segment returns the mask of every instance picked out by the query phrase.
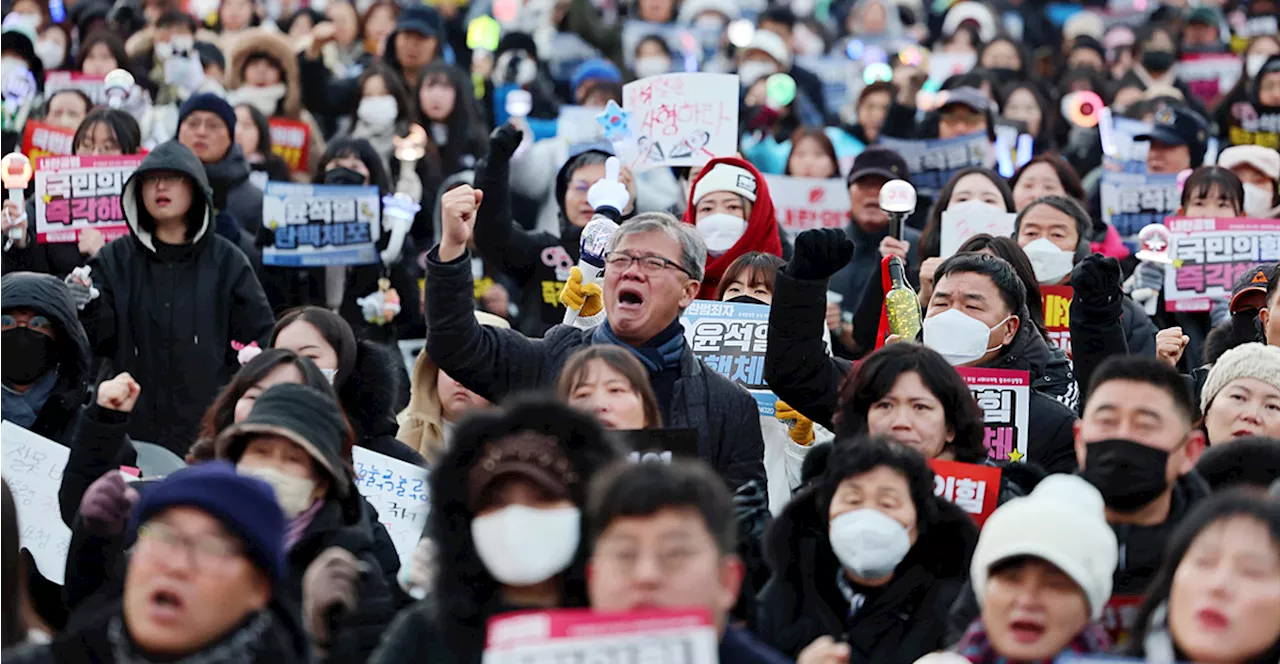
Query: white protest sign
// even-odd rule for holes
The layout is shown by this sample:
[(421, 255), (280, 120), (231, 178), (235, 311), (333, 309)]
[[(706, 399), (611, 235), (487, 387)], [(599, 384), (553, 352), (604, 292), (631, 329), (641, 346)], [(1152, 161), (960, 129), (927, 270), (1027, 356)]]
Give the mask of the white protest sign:
[(15, 501), (20, 531), (20, 545), (31, 553), (41, 574), (47, 579), (60, 585), (64, 584), (66, 563), (72, 531), (61, 520), (58, 495), (70, 449), (6, 420), (0, 423), (0, 436), (3, 442), (3, 476), (9, 487)]
[(694, 609), (671, 611), (655, 610), (602, 614), (583, 609), (558, 610), (504, 614), (489, 620), (482, 664), (526, 664), (532, 662), (639, 662), (669, 664), (717, 664), (719, 637), (707, 611)]
[(354, 185), (318, 185), (268, 181), (263, 198), (263, 223), (274, 231), (274, 242), (263, 249), (263, 264), (290, 267), (315, 267), (329, 265), (368, 265), (380, 262), (375, 242), (379, 239), (381, 206), (377, 187)]
[(780, 226), (793, 237), (803, 231), (818, 228), (845, 228), (850, 221), (850, 202), (848, 190), (841, 178), (802, 178), (770, 174), (765, 176), (775, 208), (775, 215)]
[(41, 243), (70, 243), (78, 241), (80, 232), (90, 228), (98, 230), (107, 242), (130, 233), (122, 208), (121, 197), (123, 186), (143, 159), (142, 155), (121, 155), (117, 156), (58, 156), (42, 157), (36, 162), (35, 185), (37, 240)]
[(627, 84), (623, 89), (624, 107), (613, 127), (606, 127), (606, 135), (614, 144), (620, 157), (633, 171), (640, 172), (658, 167), (679, 166), (699, 166), (716, 157), (736, 154), (738, 142), (739, 83), (737, 75), (701, 73), (675, 73), (650, 77)]
[(760, 415), (767, 417), (774, 416), (776, 399), (763, 377), (764, 361), (767, 348), (770, 307), (765, 305), (701, 300), (695, 300), (680, 316), (686, 340), (695, 355), (712, 369), (747, 389), (756, 400)]
[(954, 254), (964, 242), (975, 235), (986, 233), (996, 237), (1009, 237), (1013, 235), (1017, 213), (1009, 213), (978, 200), (971, 200), (949, 206), (941, 215), (941, 233), (940, 256), (945, 258)]
[(996, 461), (1027, 462), (1030, 391), (1030, 377), (1027, 371), (957, 367), (957, 371), (969, 386), (984, 416), (984, 444), (990, 458)]
[(352, 448), (352, 458), (357, 474), (356, 484), (359, 491), (377, 511), (379, 519), (386, 528), (395, 546), (403, 567), (410, 565), (413, 553), (422, 535), (429, 509), (427, 471), (418, 466), (357, 446)]

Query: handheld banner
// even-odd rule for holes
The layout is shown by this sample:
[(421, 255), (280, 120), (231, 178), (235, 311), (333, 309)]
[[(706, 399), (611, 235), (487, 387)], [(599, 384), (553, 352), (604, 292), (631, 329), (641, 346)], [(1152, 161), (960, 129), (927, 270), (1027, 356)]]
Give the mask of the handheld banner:
[(66, 156), (44, 157), (38, 160), (35, 174), (36, 230), (38, 243), (77, 243), (81, 230), (97, 229), (107, 242), (130, 232), (122, 210), (121, 195), (124, 184), (142, 161), (142, 155), (121, 155), (117, 156)]
[(1259, 145), (1280, 151), (1280, 107), (1259, 107), (1248, 101), (1241, 101), (1231, 104), (1228, 115), (1228, 144), (1233, 145)]
[(1030, 394), (1030, 381), (1029, 372), (1023, 371), (966, 367), (956, 367), (957, 371), (969, 386), (984, 416), (985, 431), (984, 442), (990, 458), (997, 461), (1025, 462), (1028, 450), (1028, 425)]
[(1001, 468), (946, 460), (930, 459), (929, 464), (935, 474), (934, 481), (935, 495), (958, 506), (971, 516), (980, 529), (996, 508), (1000, 489)]
[(1049, 334), (1051, 343), (1065, 352), (1070, 359), (1072, 355), (1070, 325), (1070, 308), (1073, 297), (1073, 288), (1069, 286), (1042, 286), (1041, 291), (1045, 327)]
[(56, 93), (63, 90), (77, 90), (87, 95), (94, 105), (106, 105), (105, 84), (105, 75), (90, 75), (77, 72), (61, 71), (46, 72), (44, 92), (46, 100), (50, 98)]
[(380, 261), (375, 243), (379, 235), (380, 201), (377, 187), (356, 185), (316, 185), (268, 182), (263, 197), (263, 224), (274, 230), (274, 242), (263, 249), (263, 264), (292, 267), (314, 267), (326, 265), (368, 265)]
[(499, 615), (489, 620), (482, 664), (526, 664), (532, 662), (639, 662), (670, 664), (717, 664), (719, 640), (715, 626), (705, 609), (651, 610), (603, 614), (584, 609), (561, 609)]
[(282, 158), (292, 172), (306, 174), (309, 167), (310, 125), (304, 121), (273, 117), (268, 120), (273, 152)]
[(911, 181), (920, 196), (933, 197), (940, 191), (957, 171), (970, 166), (986, 166), (994, 163), (994, 149), (985, 131), (948, 139), (901, 139), (882, 136), (879, 141), (880, 145), (899, 153), (907, 163)]
[(1217, 219), (1175, 217), (1165, 222), (1170, 231), (1172, 270), (1165, 269), (1164, 296), (1171, 312), (1175, 302), (1205, 298), (1230, 298), (1236, 278), (1261, 263), (1280, 261), (1280, 219), (1221, 218)]
[(792, 238), (805, 230), (820, 228), (845, 228), (850, 222), (849, 197), (848, 191), (842, 178), (803, 178), (770, 174), (765, 176), (774, 205), (777, 222)]
[(954, 254), (966, 240), (976, 235), (985, 233), (997, 237), (1011, 237), (1014, 233), (1017, 214), (1004, 212), (980, 201), (968, 201), (950, 206), (942, 214), (940, 221), (940, 256), (945, 258)]
[(677, 73), (650, 77), (627, 84), (623, 89), (624, 109), (615, 122), (610, 119), (615, 131), (613, 141), (621, 159), (634, 171), (640, 172), (658, 167), (681, 166), (699, 166), (716, 157), (736, 154), (738, 142), (738, 79), (735, 74)]
[(47, 579), (61, 585), (65, 582), (66, 561), (72, 533), (60, 517), (58, 494), (70, 449), (6, 420), (0, 423), (0, 435), (3, 439), (3, 475), (14, 498), (20, 530), (19, 536), (20, 546), (31, 553), (41, 574)]
[(764, 305), (696, 300), (680, 317), (687, 342), (696, 356), (714, 370), (746, 388), (756, 399), (761, 416), (772, 417), (777, 398), (769, 389), (763, 378), (764, 362), (768, 339), (769, 307)]
[(429, 491), (425, 469), (362, 447), (352, 447), (352, 459), (357, 475), (356, 483), (358, 491), (374, 507), (393, 542), (401, 561), (402, 569), (412, 564), (412, 557), (424, 529), (429, 508)]
[(56, 126), (42, 122), (30, 120), (25, 125), (23, 136), (22, 151), (34, 164), (40, 157), (48, 156), (70, 155), (73, 150), (75, 130)]
[(1115, 228), (1132, 252), (1137, 249), (1136, 237), (1143, 227), (1153, 223), (1162, 223), (1166, 217), (1180, 208), (1181, 196), (1176, 174), (1143, 174), (1102, 171), (1100, 183), (1100, 198), (1103, 220)]
[(1185, 53), (1175, 67), (1176, 77), (1187, 85), (1192, 95), (1198, 99), (1208, 108), (1212, 108), (1220, 98), (1234, 87), (1242, 72), (1242, 57), (1231, 53)]

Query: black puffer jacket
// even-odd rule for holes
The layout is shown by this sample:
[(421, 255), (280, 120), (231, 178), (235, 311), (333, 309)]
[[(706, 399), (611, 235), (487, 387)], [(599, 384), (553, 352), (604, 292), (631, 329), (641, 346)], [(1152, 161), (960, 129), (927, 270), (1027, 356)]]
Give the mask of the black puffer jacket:
[(341, 403), (356, 433), (356, 445), (406, 462), (425, 467), (426, 463), (422, 456), (395, 438), (398, 428), (395, 407), (399, 390), (403, 383), (397, 370), (397, 359), (380, 345), (366, 340), (358, 343), (355, 366), (348, 379), (335, 386)]
[(820, 636), (829, 635), (851, 647), (850, 661), (890, 664), (911, 664), (924, 655), (949, 645), (945, 640), (948, 609), (966, 582), (971, 554), (978, 540), (978, 528), (960, 508), (936, 498), (931, 506), (916, 506), (923, 517), (919, 538), (894, 572), (893, 580), (848, 618), (850, 606), (836, 583), (841, 567), (828, 538), (828, 516), (819, 512), (816, 487), (798, 494), (771, 526), (766, 537), (766, 554), (773, 576), (760, 594), (755, 631), (762, 640), (793, 657)]
[(219, 161), (204, 166), (212, 192), (214, 208), (227, 213), (251, 236), (256, 236), (262, 227), (262, 212), (263, 192), (249, 180), (251, 168), (239, 144), (233, 144), (225, 156)]
[[(198, 420), (215, 395), (240, 367), (231, 341), (265, 344), (274, 320), (268, 302), (247, 258), (235, 245), (213, 232), (213, 194), (200, 163), (190, 150), (173, 140), (152, 150), (125, 185), (120, 199), (131, 233), (108, 244), (91, 263), (93, 283), (102, 292), (80, 314), (96, 354), (111, 361), (110, 375), (127, 370), (143, 388), (133, 414), (130, 435), (136, 440), (159, 443), (183, 457), (196, 432)], [(181, 172), (193, 182), (191, 222), (197, 225), (189, 244), (167, 246), (139, 227), (140, 183), (144, 174), (157, 171)]]

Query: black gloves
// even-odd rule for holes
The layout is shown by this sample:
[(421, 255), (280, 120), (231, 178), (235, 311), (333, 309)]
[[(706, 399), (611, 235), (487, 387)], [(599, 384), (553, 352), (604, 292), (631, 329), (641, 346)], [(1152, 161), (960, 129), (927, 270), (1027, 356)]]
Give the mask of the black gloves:
[(783, 268), (788, 276), (803, 280), (825, 280), (848, 264), (854, 252), (854, 244), (842, 229), (814, 229), (803, 232), (796, 238), (793, 259)]
[(490, 162), (500, 161), (508, 162), (520, 144), (523, 138), (523, 132), (509, 123), (498, 127), (491, 132), (488, 158)]
[(1121, 287), (1122, 275), (1118, 260), (1094, 254), (1083, 259), (1073, 268), (1070, 283), (1074, 291), (1071, 316), (1075, 317), (1077, 312), (1090, 320), (1107, 321), (1118, 320), (1121, 314), (1123, 293)]

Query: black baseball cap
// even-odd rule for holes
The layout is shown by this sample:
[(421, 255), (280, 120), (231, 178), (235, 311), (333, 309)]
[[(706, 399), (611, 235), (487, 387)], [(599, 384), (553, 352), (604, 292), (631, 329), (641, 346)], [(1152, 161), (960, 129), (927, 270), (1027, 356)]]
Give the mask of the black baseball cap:
[(939, 108), (940, 112), (950, 106), (961, 105), (970, 108), (979, 113), (986, 113), (990, 108), (990, 100), (975, 87), (965, 86), (945, 91), (945, 98)]
[(1276, 269), (1278, 263), (1261, 263), (1240, 275), (1234, 283), (1229, 308), (1231, 313), (1260, 309), (1265, 306), (1266, 296), (1270, 278)]
[(412, 32), (427, 36), (437, 36), (440, 30), (441, 21), (439, 13), (434, 9), (424, 5), (407, 8), (399, 16), (396, 25), (396, 32)]
[(906, 161), (896, 152), (888, 148), (872, 146), (866, 149), (856, 157), (846, 181), (846, 185), (851, 185), (860, 179), (872, 176), (880, 176), (888, 180), (901, 179), (909, 179), (910, 175)]
[(1171, 106), (1164, 106), (1157, 109), (1154, 116), (1154, 126), (1148, 132), (1135, 136), (1133, 140), (1144, 141), (1154, 141), (1169, 145), (1186, 145), (1192, 147), (1203, 146), (1207, 140), (1207, 123), (1198, 113), (1186, 108)]

